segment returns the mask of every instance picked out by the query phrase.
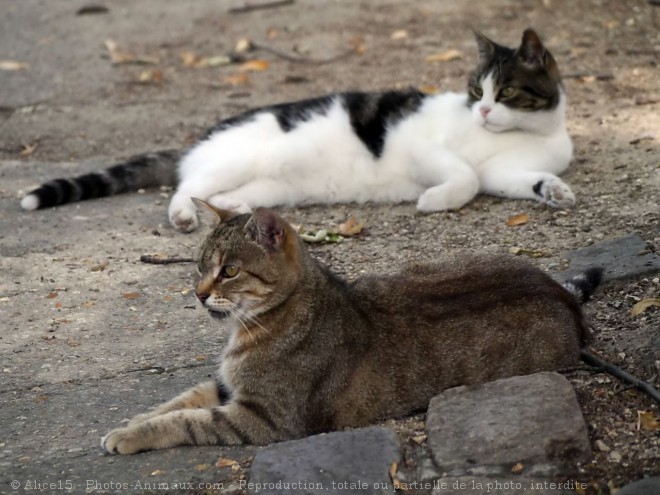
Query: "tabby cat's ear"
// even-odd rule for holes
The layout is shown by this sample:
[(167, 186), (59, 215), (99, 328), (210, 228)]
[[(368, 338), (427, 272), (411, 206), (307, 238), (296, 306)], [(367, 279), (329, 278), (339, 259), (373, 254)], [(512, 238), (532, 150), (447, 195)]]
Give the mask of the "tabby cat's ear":
[(489, 61), (493, 56), (495, 54), (496, 44), (488, 38), (479, 32), (475, 30), (474, 33), (478, 48), (480, 61)]
[(226, 221), (236, 215), (236, 213), (228, 210), (217, 208), (203, 200), (196, 198), (190, 198), (196, 206), (198, 214), (207, 224), (212, 225)]
[(284, 243), (286, 235), (286, 223), (273, 212), (265, 208), (256, 208), (253, 213), (252, 216), (245, 225), (244, 230), (248, 238), (259, 244), (270, 251), (275, 251), (280, 249)]
[(532, 28), (527, 28), (523, 34), (521, 44), (517, 51), (518, 57), (527, 65), (533, 68), (541, 68), (545, 66), (547, 52), (538, 35)]

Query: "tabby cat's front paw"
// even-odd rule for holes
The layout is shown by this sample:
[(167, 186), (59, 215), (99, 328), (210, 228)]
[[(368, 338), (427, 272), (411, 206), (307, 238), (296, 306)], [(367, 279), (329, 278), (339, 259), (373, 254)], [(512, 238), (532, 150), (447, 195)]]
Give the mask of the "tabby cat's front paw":
[(574, 206), (576, 199), (574, 194), (568, 185), (556, 177), (552, 177), (552, 178), (541, 180), (534, 187), (534, 192), (541, 198), (540, 201), (554, 208), (569, 208)]
[(138, 453), (145, 450), (150, 450), (149, 447), (144, 445), (136, 428), (129, 426), (113, 430), (101, 439), (101, 448), (106, 452), (110, 454), (122, 454), (122, 455)]

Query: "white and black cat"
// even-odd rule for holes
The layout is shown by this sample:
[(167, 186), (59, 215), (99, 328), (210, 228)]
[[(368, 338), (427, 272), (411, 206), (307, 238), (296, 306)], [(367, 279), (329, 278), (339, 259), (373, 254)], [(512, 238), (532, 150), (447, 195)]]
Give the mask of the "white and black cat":
[(245, 212), (256, 206), (295, 205), (347, 202), (384, 202), (417, 201), (417, 209), (426, 212), (459, 208), (481, 193), (517, 199), (534, 199), (557, 208), (570, 207), (576, 201), (571, 189), (556, 176), (567, 168), (572, 155), (572, 144), (565, 128), (565, 96), (556, 62), (533, 30), (527, 29), (517, 50), (504, 47), (477, 33), (480, 61), (469, 79), (467, 94), (447, 93), (431, 96), (418, 91), (370, 93), (352, 92), (259, 108), (220, 122), (206, 133), (205, 137), (180, 157), (175, 150), (138, 156), (102, 171), (70, 179), (59, 179), (46, 183), (23, 198), (21, 207), (30, 210), (157, 185), (178, 185), (168, 210), (170, 221), (180, 231), (192, 231), (198, 226), (197, 211), (190, 197), (204, 198), (216, 207)]

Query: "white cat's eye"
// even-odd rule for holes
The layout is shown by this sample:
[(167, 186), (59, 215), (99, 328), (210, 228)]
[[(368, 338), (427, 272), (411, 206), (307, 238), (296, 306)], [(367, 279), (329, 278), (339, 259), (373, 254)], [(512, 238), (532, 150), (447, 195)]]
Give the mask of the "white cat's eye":
[(512, 96), (515, 92), (516, 91), (515, 88), (508, 86), (510, 87), (504, 87), (500, 92), (501, 97), (508, 97)]
[(221, 268), (220, 272), (220, 276), (223, 278), (233, 278), (239, 273), (239, 269), (237, 266), (233, 265), (225, 265)]
[(473, 92), (476, 97), (481, 98), (483, 95), (483, 89), (480, 87), (476, 86), (473, 88)]

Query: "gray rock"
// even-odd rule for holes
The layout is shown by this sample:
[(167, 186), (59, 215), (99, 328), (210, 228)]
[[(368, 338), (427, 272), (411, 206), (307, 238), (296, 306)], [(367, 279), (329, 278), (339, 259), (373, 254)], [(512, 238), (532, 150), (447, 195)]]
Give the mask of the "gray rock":
[(562, 257), (568, 259), (570, 264), (568, 269), (554, 274), (557, 279), (562, 280), (581, 273), (587, 268), (595, 266), (604, 267), (603, 282), (614, 280), (633, 278), (639, 276), (660, 272), (660, 256), (648, 250), (646, 243), (639, 235), (633, 234), (618, 239), (605, 241), (572, 251), (563, 253)]
[(660, 494), (660, 477), (653, 477), (640, 480), (627, 485), (616, 491), (616, 495), (656, 495)]
[(481, 495), (485, 494), (492, 495), (519, 495), (531, 493), (535, 495), (574, 495), (575, 482), (559, 483), (547, 480), (527, 478), (493, 478), (471, 477), (463, 477), (443, 478), (434, 481), (432, 495)]
[(427, 416), (428, 443), (435, 463), (442, 471), (455, 476), (474, 474), (485, 476), (509, 474), (515, 464), (522, 462), (526, 476), (543, 477), (573, 471), (575, 463), (590, 461), (591, 450), (586, 428), (573, 388), (566, 378), (556, 373), (544, 372), (526, 376), (514, 377), (475, 386), (462, 386), (447, 390), (432, 399)]
[(344, 432), (336, 432), (270, 445), (259, 452), (254, 458), (248, 485), (248, 493), (271, 494), (313, 494), (326, 490), (331, 493), (354, 494), (365, 494), (392, 493), (392, 484), (389, 474), (389, 468), (393, 462), (400, 462), (400, 443), (395, 433), (387, 428), (370, 427)]

